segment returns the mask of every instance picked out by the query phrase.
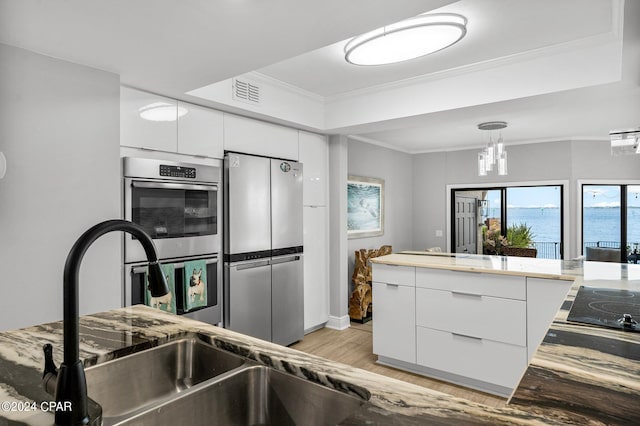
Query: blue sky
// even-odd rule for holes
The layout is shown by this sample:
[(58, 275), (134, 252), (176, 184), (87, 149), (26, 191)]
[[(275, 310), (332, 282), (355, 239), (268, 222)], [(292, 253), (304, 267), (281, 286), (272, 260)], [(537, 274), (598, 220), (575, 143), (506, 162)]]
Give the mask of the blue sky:
[[(544, 186), (540, 187), (516, 187), (507, 189), (507, 202), (509, 207), (552, 208), (557, 208), (560, 204), (560, 188), (556, 186)], [(620, 203), (620, 190), (618, 186), (610, 186), (604, 185), (600, 186), (588, 185), (584, 187), (583, 207), (619, 207)], [(640, 207), (640, 186), (628, 186), (629, 192), (628, 205), (634, 207)], [(489, 198), (492, 209), (500, 206), (500, 191), (488, 191)]]
[[(584, 187), (583, 200), (583, 206), (588, 207), (619, 207), (621, 194), (619, 186), (609, 186), (605, 185), (601, 186), (595, 186), (589, 185)], [(640, 207), (640, 186), (628, 186), (628, 205), (634, 207)]]

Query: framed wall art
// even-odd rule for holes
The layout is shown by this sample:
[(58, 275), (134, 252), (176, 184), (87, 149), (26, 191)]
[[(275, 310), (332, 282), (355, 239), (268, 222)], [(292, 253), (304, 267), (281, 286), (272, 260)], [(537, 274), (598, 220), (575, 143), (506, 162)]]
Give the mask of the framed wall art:
[(384, 180), (375, 178), (355, 176), (348, 176), (347, 189), (347, 198), (348, 204), (347, 219), (348, 239), (365, 237), (380, 236), (384, 234)]

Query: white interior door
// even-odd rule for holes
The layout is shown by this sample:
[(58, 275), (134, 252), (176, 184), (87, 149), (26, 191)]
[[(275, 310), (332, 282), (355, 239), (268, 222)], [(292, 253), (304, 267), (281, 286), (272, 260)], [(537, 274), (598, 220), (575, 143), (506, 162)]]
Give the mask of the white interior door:
[(469, 253), (476, 254), (477, 229), (477, 199), (473, 197), (455, 196), (455, 253)]

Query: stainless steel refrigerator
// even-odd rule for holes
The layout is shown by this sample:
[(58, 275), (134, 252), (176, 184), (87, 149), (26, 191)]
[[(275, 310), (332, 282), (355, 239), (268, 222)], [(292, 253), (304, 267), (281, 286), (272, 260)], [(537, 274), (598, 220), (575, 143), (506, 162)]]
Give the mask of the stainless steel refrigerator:
[(284, 345), (288, 345), (302, 339), (304, 330), (303, 297), (303, 251), (302, 164), (292, 161), (233, 153), (226, 153), (225, 158), (225, 267), (225, 328)]

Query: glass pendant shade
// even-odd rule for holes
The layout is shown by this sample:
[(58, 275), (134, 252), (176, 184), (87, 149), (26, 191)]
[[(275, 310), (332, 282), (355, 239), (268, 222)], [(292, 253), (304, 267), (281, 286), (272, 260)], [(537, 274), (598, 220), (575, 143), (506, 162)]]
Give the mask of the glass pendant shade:
[(486, 167), (485, 154), (484, 152), (479, 152), (478, 155), (478, 175), (481, 176), (487, 176), (487, 171)]
[(6, 174), (7, 164), (5, 154), (4, 156), (3, 152), (0, 152), (0, 179), (4, 178), (5, 174)]
[(466, 33), (466, 18), (459, 14), (425, 14), (381, 28), (351, 39), (345, 46), (345, 60), (351, 64), (360, 65), (379, 65), (395, 63), (416, 58), (436, 52), (452, 45), (464, 37)]
[(503, 176), (508, 174), (507, 166), (507, 152), (503, 151), (499, 158), (497, 163), (498, 167), (498, 175), (499, 175)]
[(504, 151), (504, 144), (502, 138), (499, 138), (499, 139), (496, 145), (496, 155), (499, 159)]

